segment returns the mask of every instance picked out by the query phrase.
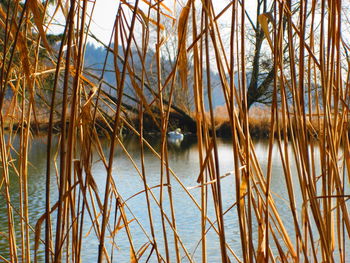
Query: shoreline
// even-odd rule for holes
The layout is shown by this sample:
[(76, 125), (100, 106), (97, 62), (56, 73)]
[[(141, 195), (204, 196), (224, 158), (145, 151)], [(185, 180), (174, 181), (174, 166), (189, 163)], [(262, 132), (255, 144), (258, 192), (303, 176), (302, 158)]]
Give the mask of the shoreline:
[[(256, 139), (269, 139), (271, 132), (271, 122), (267, 121), (258, 122), (249, 120), (249, 131), (251, 138)], [(224, 121), (217, 125), (216, 126), (216, 136), (220, 138), (232, 138), (232, 129), (229, 121)], [(41, 123), (37, 123), (33, 121), (30, 126), (31, 128), (31, 132), (36, 135), (43, 135), (48, 134), (49, 124), (48, 122)], [(95, 125), (97, 131), (100, 136), (105, 136), (111, 133), (107, 124), (99, 119)], [(317, 128), (311, 125), (307, 125), (307, 135), (311, 138), (317, 139), (322, 133), (322, 129)], [(162, 133), (159, 130), (155, 129), (156, 125), (151, 125), (148, 123), (144, 126), (143, 133), (146, 135), (158, 135)], [(11, 125), (5, 125), (3, 130), (7, 132), (10, 131), (12, 125), (12, 131), (20, 130), (21, 123), (16, 123)], [(57, 134), (60, 133), (61, 127), (61, 121), (55, 121), (53, 125), (53, 134)], [(127, 136), (128, 135), (133, 135), (133, 130), (123, 125), (122, 128), (122, 134)], [(185, 135), (197, 137), (196, 132), (188, 131), (187, 127), (181, 127)], [(291, 130), (290, 126), (287, 129), (287, 136), (290, 136)], [(275, 138), (278, 136), (278, 132), (276, 129), (273, 133)], [(137, 130), (140, 128), (137, 125), (132, 126)], [(69, 121), (67, 121), (66, 126), (68, 128)], [(281, 136), (283, 139), (283, 133), (281, 129)], [(209, 131), (210, 135), (212, 133)]]

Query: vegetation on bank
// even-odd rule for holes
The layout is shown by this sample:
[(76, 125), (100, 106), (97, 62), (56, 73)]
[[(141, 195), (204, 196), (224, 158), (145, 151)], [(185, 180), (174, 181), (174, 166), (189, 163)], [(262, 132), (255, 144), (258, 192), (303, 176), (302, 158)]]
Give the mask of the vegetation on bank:
[[(254, 139), (268, 139), (273, 134), (275, 138), (281, 131), (282, 127), (276, 128), (271, 133), (271, 111), (269, 107), (265, 106), (257, 106), (250, 109), (248, 121), (250, 136)], [(224, 106), (220, 106), (215, 109), (214, 114), (215, 132), (217, 137), (232, 138), (232, 128), (227, 110)], [(184, 120), (182, 117), (175, 114), (169, 120), (169, 131), (174, 130), (179, 127), (184, 133), (192, 136), (196, 136), (197, 129), (196, 129), (194, 113), (189, 113), (189, 118)], [(32, 134), (47, 134), (49, 127), (49, 113), (44, 107), (36, 110), (36, 118), (30, 124)], [(322, 116), (308, 116), (307, 125), (307, 134), (312, 138), (316, 139), (324, 132)], [(9, 121), (4, 124), (4, 130), (10, 130), (8, 129), (16, 130), (20, 129), (21, 123), (17, 121), (21, 114), (10, 109), (10, 102), (6, 101), (4, 105), (4, 115)], [(96, 128), (101, 136), (108, 136), (112, 131), (110, 128), (113, 121), (113, 114), (96, 116)], [(125, 135), (134, 135), (134, 130), (140, 130), (138, 117), (132, 112), (127, 112), (124, 117), (126, 122), (134, 128), (132, 129), (124, 124), (121, 133)], [(154, 119), (144, 116), (143, 123), (143, 132), (146, 134), (160, 134), (161, 132)], [(53, 133), (59, 133), (61, 129), (61, 121), (57, 118), (53, 123)], [(291, 116), (290, 124), (287, 124), (288, 130), (297, 128), (295, 118)], [(206, 113), (206, 121), (210, 123), (209, 113)], [(280, 115), (280, 121), (283, 121)], [(68, 121), (65, 125), (69, 125)]]

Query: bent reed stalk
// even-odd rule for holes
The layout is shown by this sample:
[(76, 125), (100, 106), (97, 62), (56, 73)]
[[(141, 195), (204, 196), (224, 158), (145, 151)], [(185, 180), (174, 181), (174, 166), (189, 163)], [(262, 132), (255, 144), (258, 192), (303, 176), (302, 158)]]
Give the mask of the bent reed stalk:
[[(97, 262), (113, 262), (118, 254), (118, 237), (123, 234), (129, 245), (129, 262), (210, 262), (208, 251), (214, 246), (209, 233), (216, 235), (220, 249), (217, 254), (222, 262), (345, 262), (349, 255), (350, 219), (348, 210), (350, 155), (349, 128), (350, 64), (348, 36), (343, 29), (349, 26), (349, 17), (343, 9), (348, 7), (345, 1), (257, 1), (256, 22), (249, 1), (231, 1), (219, 11), (215, 1), (134, 1), (121, 1), (115, 6), (117, 13), (101, 72), (92, 72), (84, 66), (85, 51), (89, 38), (99, 41), (90, 30), (96, 4), (101, 0), (91, 1), (62, 0), (50, 1), (25, 0), (21, 1), (0, 1), (1, 58), (0, 89), (0, 172), (1, 212), (8, 221), (0, 229), (2, 238), (6, 238), (6, 251), (0, 251), (0, 259), (6, 262), (81, 262), (87, 235), (96, 239)], [(181, 116), (193, 123), (198, 143), (198, 179), (199, 195), (195, 196), (170, 167), (167, 133), (175, 124), (181, 123)], [(31, 143), (34, 135), (44, 123), (47, 127), (45, 204), (38, 219), (30, 216), (28, 187)], [(233, 171), (228, 174), (235, 179), (228, 210), (223, 206), (222, 174), (214, 102), (215, 93), (222, 93), (228, 117)], [(251, 98), (261, 98), (262, 93), (272, 99), (268, 105), (270, 123), (266, 172), (257, 156), (249, 125)], [(200, 239), (196, 248), (188, 247), (178, 222), (181, 215), (174, 197), (181, 194), (195, 206), (200, 228)], [(118, 166), (114, 161), (117, 148), (121, 150), (142, 182), (143, 189), (130, 197), (122, 196)], [(293, 232), (288, 231), (276, 203), (282, 200), (271, 189), (274, 151), (278, 153), (282, 165), (283, 181), (288, 193), (283, 198), (292, 216)], [(251, 83), (259, 73), (253, 66), (264, 58), (257, 56), (251, 62), (248, 51), (258, 54), (263, 49), (269, 60), (265, 81), (255, 86)], [(159, 164), (158, 180), (154, 185), (149, 178), (146, 166), (145, 151), (150, 151)], [(140, 158), (136, 160), (129, 152), (122, 138), (124, 129), (138, 138)], [(128, 202), (139, 195), (144, 195), (147, 215), (139, 219), (134, 213), (138, 208)], [(61, 12), (64, 32), (53, 41), (48, 29)], [(147, 141), (149, 121), (160, 138), (160, 148), (155, 147)], [(101, 189), (96, 182), (93, 171), (98, 162), (105, 171), (105, 183)], [(110, 57), (116, 84), (105, 82)], [(227, 222), (233, 217), (239, 233), (233, 238)], [(219, 90), (213, 82), (213, 70), (219, 77)], [(186, 100), (193, 96), (192, 107), (186, 107)], [(173, 191), (176, 184), (182, 192)], [(161, 224), (154, 223), (159, 215)]]

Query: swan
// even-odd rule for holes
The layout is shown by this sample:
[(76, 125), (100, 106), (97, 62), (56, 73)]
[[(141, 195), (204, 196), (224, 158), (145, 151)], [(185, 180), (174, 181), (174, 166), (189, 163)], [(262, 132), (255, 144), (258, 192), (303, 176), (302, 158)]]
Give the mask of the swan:
[(184, 137), (184, 135), (182, 133), (180, 128), (177, 128), (176, 130), (168, 132), (168, 139), (172, 141), (182, 141)]

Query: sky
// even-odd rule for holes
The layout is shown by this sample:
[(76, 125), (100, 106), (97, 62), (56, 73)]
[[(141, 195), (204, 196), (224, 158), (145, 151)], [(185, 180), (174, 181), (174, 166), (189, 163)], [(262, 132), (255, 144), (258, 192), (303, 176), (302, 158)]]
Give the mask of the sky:
[[(118, 0), (96, 0), (95, 9), (94, 8), (93, 19), (90, 28), (91, 32), (92, 32), (103, 42), (108, 44), (113, 27), (118, 8), (119, 2)], [(56, 20), (49, 28), (50, 32), (55, 34), (63, 32), (63, 27), (56, 24), (64, 24), (65, 19), (61, 12), (54, 16)], [(50, 7), (50, 14), (53, 15), (54, 11), (53, 7)], [(92, 4), (89, 0), (89, 8), (91, 11)]]
[(110, 38), (110, 35), (112, 31), (117, 12), (118, 7), (119, 5), (119, 1), (115, 0), (97, 0), (96, 3), (94, 12), (93, 17), (93, 21), (91, 25), (91, 31), (95, 33), (99, 39), (101, 39), (104, 43), (108, 43)]
[[(118, 9), (120, 1), (118, 0), (88, 0), (89, 5), (91, 11), (92, 3), (95, 2), (95, 8), (93, 16), (93, 21), (91, 25), (90, 30), (101, 40), (106, 44), (108, 44), (113, 27), (115, 19)], [(231, 0), (213, 0), (215, 11), (217, 15)], [(256, 13), (256, 1), (246, 0), (246, 9), (249, 13), (252, 18), (254, 18)], [(188, 0), (164, 0), (163, 2), (172, 9), (175, 1), (183, 4)], [(62, 26), (50, 26), (51, 33), (59, 33), (63, 31)], [(350, 39), (349, 35), (350, 29), (346, 27), (343, 27), (343, 37), (348, 40)], [(65, 24), (63, 15), (58, 15), (57, 18), (59, 24)], [(230, 20), (230, 14), (229, 14), (221, 20), (228, 23)], [(141, 0), (140, 1), (140, 7), (146, 7), (147, 5)], [(346, 11), (350, 8), (350, 4), (343, 3), (344, 7), (347, 7)], [(53, 7), (49, 7), (51, 8), (51, 15), (53, 12)], [(69, 0), (61, 0), (65, 2)], [(135, 2), (130, 0), (127, 2)], [(198, 4), (199, 0), (195, 0)], [(153, 2), (153, 0), (147, 0)], [(81, 3), (83, 1), (77, 1)], [(146, 8), (142, 9), (146, 11)], [(129, 14), (131, 17), (131, 12)]]
[[(97, 36), (100, 40), (106, 44), (108, 44), (110, 39), (111, 34), (116, 16), (119, 4), (119, 0), (95, 0), (95, 9), (93, 15), (93, 20), (90, 27), (90, 31)], [(216, 14), (223, 9), (230, 1), (228, 0), (215, 1)], [(50, 28), (51, 33), (59, 33), (63, 30), (62, 26), (52, 25)], [(64, 15), (58, 15), (56, 16), (58, 24), (64, 24)], [(169, 8), (173, 7), (174, 0), (165, 0), (164, 3), (169, 6)], [(146, 7), (141, 0), (140, 3), (141, 7)], [(89, 1), (90, 11), (92, 6), (92, 1)], [(51, 15), (54, 11), (52, 6), (50, 11)], [(97, 43), (91, 40), (95, 45), (97, 45)], [(185, 2), (184, 0), (179, 2)]]

